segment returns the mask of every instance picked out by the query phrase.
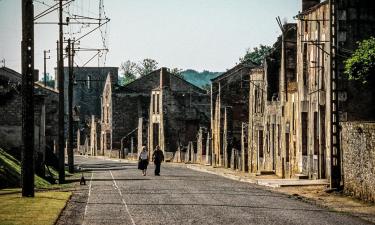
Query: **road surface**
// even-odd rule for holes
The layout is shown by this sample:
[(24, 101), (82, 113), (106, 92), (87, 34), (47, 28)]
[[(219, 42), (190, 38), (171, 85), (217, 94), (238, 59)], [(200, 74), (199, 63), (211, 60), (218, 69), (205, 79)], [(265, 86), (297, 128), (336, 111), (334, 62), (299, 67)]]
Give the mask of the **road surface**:
[(344, 225), (348, 224), (358, 225), (370, 223), (354, 217), (329, 211), (289, 197), (285, 195), (271, 192), (257, 185), (238, 182), (218, 176), (195, 171), (179, 166), (162, 164), (161, 177), (153, 176), (154, 165), (150, 165), (147, 176), (142, 176), (141, 171), (137, 170), (136, 164), (115, 162), (103, 159), (86, 158), (78, 156), (75, 162), (81, 167), (88, 171), (84, 173), (87, 180), (87, 185), (75, 194), (60, 218), (57, 224), (97, 224), (106, 225), (127, 224), (131, 225), (152, 224), (236, 224), (240, 225), (245, 224), (278, 224), (282, 225), (289, 224), (317, 225), (321, 224)]

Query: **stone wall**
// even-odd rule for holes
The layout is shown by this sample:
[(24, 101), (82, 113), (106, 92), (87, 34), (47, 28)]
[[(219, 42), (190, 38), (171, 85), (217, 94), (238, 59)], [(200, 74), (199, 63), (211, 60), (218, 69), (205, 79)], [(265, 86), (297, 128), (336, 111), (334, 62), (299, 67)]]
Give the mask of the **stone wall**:
[(341, 144), (342, 142), (343, 163), (344, 189), (346, 193), (365, 200), (375, 202), (375, 123), (346, 122), (348, 123), (342, 123)]

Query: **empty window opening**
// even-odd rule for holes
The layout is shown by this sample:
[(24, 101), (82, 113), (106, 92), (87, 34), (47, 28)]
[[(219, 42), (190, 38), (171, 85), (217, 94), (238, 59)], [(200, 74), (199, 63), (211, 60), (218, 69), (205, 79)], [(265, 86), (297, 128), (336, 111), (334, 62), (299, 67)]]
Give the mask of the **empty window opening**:
[(307, 140), (308, 140), (307, 136), (308, 130), (308, 116), (307, 112), (302, 112), (302, 117), (301, 115), (302, 123), (302, 154), (303, 156), (307, 156)]
[(258, 140), (258, 144), (259, 142), (258, 148), (259, 148), (258, 150), (260, 159), (261, 157), (262, 159), (264, 155), (263, 152), (263, 131), (261, 130), (259, 131)]

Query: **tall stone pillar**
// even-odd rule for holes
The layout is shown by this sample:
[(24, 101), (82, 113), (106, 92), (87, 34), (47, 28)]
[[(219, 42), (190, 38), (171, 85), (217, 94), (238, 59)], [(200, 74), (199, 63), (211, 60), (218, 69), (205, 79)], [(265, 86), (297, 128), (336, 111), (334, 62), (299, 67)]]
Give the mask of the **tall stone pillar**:
[(81, 152), (81, 147), (80, 144), (81, 146), (80, 141), (80, 129), (77, 129), (77, 153), (80, 154)]
[(212, 143), (211, 141), (210, 134), (208, 131), (207, 135), (206, 150), (206, 165), (211, 165), (212, 163), (212, 148), (211, 143)]
[(96, 126), (95, 117), (96, 116), (92, 115), (91, 122), (90, 139), (90, 150), (91, 156), (96, 156), (97, 154), (97, 137)]
[(203, 128), (200, 128), (198, 133), (197, 144), (197, 163), (202, 163), (203, 146)]

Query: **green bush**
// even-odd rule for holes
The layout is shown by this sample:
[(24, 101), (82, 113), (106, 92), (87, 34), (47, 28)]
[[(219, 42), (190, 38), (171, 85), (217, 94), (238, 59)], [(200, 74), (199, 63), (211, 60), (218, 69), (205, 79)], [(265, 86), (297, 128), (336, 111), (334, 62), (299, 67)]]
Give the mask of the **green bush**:
[(358, 48), (354, 52), (350, 58), (345, 61), (345, 74), (347, 75), (348, 79), (353, 81), (357, 81), (362, 84), (366, 85), (375, 81), (375, 38), (371, 37), (370, 39), (364, 40), (362, 42), (358, 42)]

